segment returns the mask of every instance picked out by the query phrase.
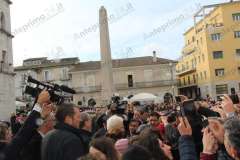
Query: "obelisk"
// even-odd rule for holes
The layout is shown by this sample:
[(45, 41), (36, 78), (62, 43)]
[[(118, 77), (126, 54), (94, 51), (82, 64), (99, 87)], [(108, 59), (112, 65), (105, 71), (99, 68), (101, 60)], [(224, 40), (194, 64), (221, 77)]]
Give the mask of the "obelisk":
[(108, 18), (106, 9), (102, 6), (100, 9), (99, 13), (99, 17), (100, 35), (100, 42), (101, 60), (101, 64), (102, 90), (101, 89), (102, 95), (102, 101), (103, 103), (107, 103), (110, 100), (114, 93), (115, 89), (113, 82), (112, 62), (111, 53), (110, 42), (109, 33), (108, 22)]

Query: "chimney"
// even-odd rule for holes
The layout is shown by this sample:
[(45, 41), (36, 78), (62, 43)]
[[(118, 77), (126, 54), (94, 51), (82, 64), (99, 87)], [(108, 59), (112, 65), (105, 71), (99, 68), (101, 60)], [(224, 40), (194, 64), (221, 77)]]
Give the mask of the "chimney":
[(158, 61), (157, 60), (156, 51), (153, 51), (153, 61), (154, 63)]

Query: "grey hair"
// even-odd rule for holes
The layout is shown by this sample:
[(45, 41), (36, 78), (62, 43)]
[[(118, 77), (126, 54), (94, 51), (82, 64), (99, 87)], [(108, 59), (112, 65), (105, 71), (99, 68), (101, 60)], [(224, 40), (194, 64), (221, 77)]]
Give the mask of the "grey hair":
[(85, 112), (81, 112), (80, 115), (80, 126), (78, 127), (83, 128), (84, 127), (84, 123), (89, 120), (90, 120), (90, 115), (89, 114)]
[(228, 139), (229, 140), (229, 144), (235, 149), (237, 150), (238, 154), (240, 154), (240, 120), (237, 118), (230, 118), (232, 119), (228, 119), (224, 124), (225, 131), (225, 135)]

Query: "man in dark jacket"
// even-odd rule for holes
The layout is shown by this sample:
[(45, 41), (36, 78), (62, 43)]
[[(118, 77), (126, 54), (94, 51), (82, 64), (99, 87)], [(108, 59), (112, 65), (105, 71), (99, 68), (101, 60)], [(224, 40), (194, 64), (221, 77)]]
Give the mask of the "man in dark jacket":
[(41, 126), (36, 130), (34, 135), (28, 144), (24, 148), (21, 152), (21, 159), (24, 160), (41, 160), (41, 148), (42, 140), (45, 135), (52, 130), (53, 130), (54, 123), (55, 117), (54, 119), (54, 115), (51, 114), (46, 118)]
[(37, 103), (34, 107), (33, 110), (28, 117), (23, 126), (18, 132), (14, 138), (13, 138), (9, 144), (7, 144), (3, 151), (0, 152), (0, 160), (15, 160), (19, 159), (20, 152), (28, 143), (34, 135), (34, 134), (36, 130), (39, 126), (38, 122), (43, 118), (43, 119), (47, 117), (51, 112), (52, 110), (52, 106), (47, 104), (50, 104), (50, 96), (48, 92), (46, 91), (42, 91), (38, 97)]
[(58, 108), (55, 116), (57, 121), (57, 125), (55, 126), (55, 130), (54, 130), (47, 134), (44, 138), (42, 142), (42, 160), (75, 160), (80, 157), (84, 155), (84, 147), (81, 135), (79, 131), (80, 119), (80, 113), (79, 109), (72, 104), (63, 104), (59, 106), (58, 107)]
[(82, 112), (80, 115), (80, 127), (79, 125), (80, 130), (80, 134), (82, 138), (84, 146), (84, 154), (87, 154), (89, 151), (89, 144), (91, 140), (92, 136), (92, 120), (89, 114), (85, 112)]

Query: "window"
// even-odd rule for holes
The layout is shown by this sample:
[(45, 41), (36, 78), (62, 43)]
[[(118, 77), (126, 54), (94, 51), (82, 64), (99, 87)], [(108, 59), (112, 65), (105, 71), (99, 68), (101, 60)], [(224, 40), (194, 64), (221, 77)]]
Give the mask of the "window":
[(5, 29), (5, 17), (3, 12), (1, 12), (0, 15), (0, 27), (1, 29)]
[(199, 63), (201, 63), (201, 59), (199, 55), (198, 58)]
[(195, 37), (193, 35), (192, 40), (192, 42), (195, 42)]
[(215, 69), (215, 75), (218, 76), (224, 76), (224, 69)]
[(86, 83), (88, 87), (95, 86), (96, 86), (95, 77), (95, 75), (93, 74), (89, 74), (91, 75), (87, 75), (86, 79)]
[(69, 78), (68, 73), (68, 69), (66, 68), (62, 68), (61, 73), (61, 78), (64, 79), (68, 79)]
[(236, 21), (240, 21), (240, 13), (234, 13), (236, 14), (232, 14), (233, 20)]
[(192, 58), (191, 63), (193, 69), (194, 67), (194, 60)]
[(7, 59), (7, 53), (4, 49), (2, 52), (1, 63), (6, 63)]
[(193, 80), (195, 84), (196, 82), (196, 77), (197, 76), (193, 75)]
[(178, 83), (180, 87), (181, 85), (181, 79), (178, 79)]
[(214, 51), (213, 54), (213, 58), (216, 59), (222, 59), (223, 57), (223, 51)]
[(239, 59), (240, 57), (240, 49), (236, 49), (236, 55)]
[(216, 34), (211, 34), (211, 37), (212, 41), (217, 41), (221, 40), (221, 34), (219, 33), (214, 33)]
[(25, 74), (22, 74), (20, 78), (21, 78), (21, 84), (24, 85), (25, 83)]
[(189, 64), (190, 63), (186, 62), (186, 69), (189, 69)]
[(240, 38), (240, 31), (234, 31), (234, 38)]
[(185, 66), (182, 64), (182, 71), (186, 70), (185, 69)]
[(44, 80), (47, 81), (51, 80), (50, 77), (50, 72), (48, 71), (44, 71)]
[(228, 85), (226, 84), (222, 84), (224, 85), (216, 85), (216, 94), (228, 94)]
[(207, 79), (207, 73), (208, 72), (204, 71), (204, 78)]
[(128, 87), (133, 87), (133, 75), (128, 75)]
[(202, 61), (204, 62), (205, 61), (205, 57), (203, 53), (202, 55)]
[(188, 78), (188, 84), (191, 84), (190, 77), (189, 75)]
[(203, 79), (203, 75), (201, 71), (200, 73), (201, 81)]
[(183, 81), (184, 85), (186, 85), (185, 77), (184, 76)]
[(238, 74), (240, 74), (240, 67), (238, 67)]
[(198, 76), (198, 72), (196, 75), (196, 76), (197, 81), (199, 77)]

